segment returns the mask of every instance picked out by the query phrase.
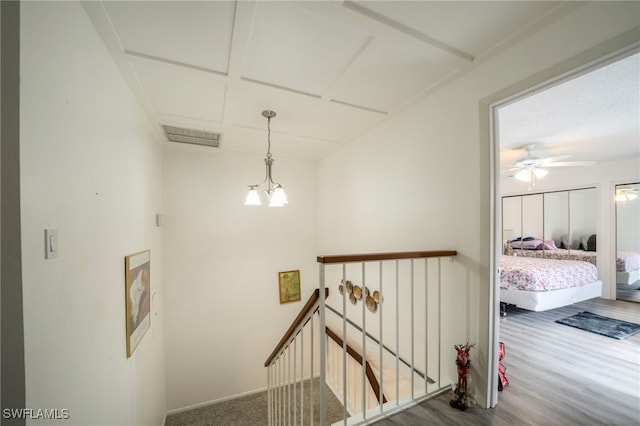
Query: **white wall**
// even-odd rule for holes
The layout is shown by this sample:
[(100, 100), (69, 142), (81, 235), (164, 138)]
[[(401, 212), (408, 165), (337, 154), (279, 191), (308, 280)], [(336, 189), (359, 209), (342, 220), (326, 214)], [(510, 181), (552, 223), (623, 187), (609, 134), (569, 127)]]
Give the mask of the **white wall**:
[[(163, 161), (164, 206), (165, 282), (167, 301), (166, 341), (168, 409), (175, 410), (236, 396), (265, 388), (267, 374), (263, 364), (292, 321), (318, 284), (318, 268), (316, 263), (317, 183), (316, 162), (281, 158), (274, 147), (273, 175), (286, 189), (289, 204), (283, 208), (243, 205), (248, 185), (261, 182), (265, 173), (264, 156), (195, 146), (172, 144), (165, 147)], [(278, 293), (278, 271), (300, 270), (302, 300), (280, 305)]]
[[(597, 255), (597, 262), (599, 278), (603, 281), (603, 298), (615, 299), (615, 213), (615, 184), (640, 181), (640, 156), (622, 161), (603, 163), (588, 167), (576, 168), (555, 168), (543, 179), (537, 180), (535, 191), (547, 191), (591, 187), (595, 187), (597, 191), (596, 213)], [(509, 195), (522, 194), (527, 192), (527, 184), (508, 177), (502, 177), (501, 181), (502, 195)]]
[[(163, 252), (160, 228), (155, 228), (155, 215), (161, 204), (161, 154), (159, 133), (142, 112), (89, 21), (81, 5), (74, 2), (21, 2), (21, 144), (23, 276), (27, 408), (69, 409), (70, 419), (58, 423), (69, 425), (160, 425), (166, 412), (162, 297), (163, 281)], [(125, 340), (124, 256), (146, 249), (151, 249), (152, 326), (131, 357), (127, 360)], [(59, 255), (57, 259), (44, 260), (44, 228), (57, 228), (59, 237)], [(42, 420), (34, 420), (27, 423), (42, 424)]]
[[(319, 245), (321, 253), (362, 252), (422, 249), (455, 249), (459, 251), (451, 282), (443, 297), (452, 327), (446, 331), (443, 355), (450, 355), (452, 360), (450, 376), (455, 376), (453, 343), (464, 343), (467, 337), (476, 345), (471, 352), (473, 368), (472, 386), (479, 402), (485, 405), (489, 389), (486, 381), (492, 356), (487, 352), (490, 318), (489, 302), (490, 250), (490, 195), (489, 155), (488, 146), (483, 146), (479, 130), (487, 125), (479, 121), (479, 105), (481, 100), (638, 25), (637, 4), (611, 4), (596, 3), (578, 7), (571, 13), (546, 27), (543, 31), (481, 64), (455, 82), (402, 112), (322, 162), (319, 169), (320, 226)], [(472, 325), (468, 336), (464, 335), (464, 323)]]

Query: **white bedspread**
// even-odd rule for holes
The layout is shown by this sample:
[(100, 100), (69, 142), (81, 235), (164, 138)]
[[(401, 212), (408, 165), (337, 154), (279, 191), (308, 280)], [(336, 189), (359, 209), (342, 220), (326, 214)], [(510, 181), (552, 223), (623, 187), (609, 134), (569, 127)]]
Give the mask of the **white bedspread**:
[(545, 291), (584, 286), (598, 280), (597, 268), (592, 263), (581, 261), (532, 258), (524, 257), (502, 256), (500, 263), (500, 288), (506, 290)]

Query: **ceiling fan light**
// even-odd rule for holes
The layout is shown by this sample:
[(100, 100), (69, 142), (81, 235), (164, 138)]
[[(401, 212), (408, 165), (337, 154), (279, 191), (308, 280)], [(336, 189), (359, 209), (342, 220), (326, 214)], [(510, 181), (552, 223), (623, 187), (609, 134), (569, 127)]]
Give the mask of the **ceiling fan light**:
[(540, 168), (536, 168), (534, 169), (533, 170), (533, 174), (534, 172), (536, 178), (539, 179), (545, 177), (548, 173), (549, 172), (545, 169)]
[(528, 169), (523, 169), (516, 173), (514, 177), (519, 180), (524, 182), (528, 182), (531, 181), (531, 171)]
[(637, 196), (639, 195), (625, 191), (618, 191), (615, 197), (616, 202), (624, 202), (633, 200), (639, 197)]

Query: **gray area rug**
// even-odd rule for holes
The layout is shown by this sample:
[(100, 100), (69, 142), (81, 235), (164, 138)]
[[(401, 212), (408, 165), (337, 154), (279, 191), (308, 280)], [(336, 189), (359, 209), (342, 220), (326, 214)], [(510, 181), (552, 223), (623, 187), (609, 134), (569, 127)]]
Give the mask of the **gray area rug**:
[(598, 315), (586, 311), (569, 317), (555, 321), (555, 322), (573, 327), (619, 340), (622, 340), (640, 332), (640, 324), (623, 321)]
[[(259, 426), (268, 424), (268, 405), (266, 391), (239, 398), (209, 405), (167, 416), (165, 426)], [(330, 424), (343, 420), (344, 409), (342, 405), (327, 386), (326, 391), (326, 423)], [(314, 396), (314, 424), (319, 426), (319, 380), (315, 378), (313, 382)], [(309, 406), (310, 386), (307, 380), (303, 386), (304, 402), (304, 424), (309, 424), (310, 417)], [(297, 421), (299, 424), (300, 396), (300, 387), (299, 384), (296, 391), (297, 399)], [(293, 423), (293, 407), (291, 407), (291, 422), (285, 419), (282, 423)]]

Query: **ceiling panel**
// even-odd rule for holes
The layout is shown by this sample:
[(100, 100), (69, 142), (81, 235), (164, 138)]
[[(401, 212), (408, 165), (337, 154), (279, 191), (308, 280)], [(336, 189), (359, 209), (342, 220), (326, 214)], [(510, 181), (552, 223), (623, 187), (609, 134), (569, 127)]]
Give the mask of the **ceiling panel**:
[(225, 108), (225, 121), (231, 124), (249, 127), (266, 128), (266, 120), (260, 113), (267, 109), (273, 110), (278, 114), (271, 122), (277, 122), (279, 131), (293, 132), (300, 121), (310, 113), (321, 100), (319, 98), (303, 95), (299, 93), (283, 90), (265, 85), (242, 81), (230, 85)]
[(545, 1), (363, 1), (354, 3), (387, 17), (425, 35), (477, 57), (487, 50), (503, 41), (526, 26), (559, 6), (563, 2)]
[(235, 7), (233, 2), (183, 1), (179, 2), (163, 1), (138, 1), (116, 2), (109, 1), (103, 3), (124, 50), (130, 51), (226, 73), (227, 71)]
[(260, 2), (255, 6), (254, 23), (248, 44), (242, 72), (243, 77), (315, 95), (320, 95), (329, 88), (344, 70), (367, 40), (367, 34), (303, 7), (299, 7), (289, 2)]
[[(482, 63), (484, 58), (510, 46), (580, 6), (581, 2), (503, 1), (309, 1), (170, 1), (89, 1), (81, 3), (118, 67), (149, 116), (158, 123), (222, 132), (222, 149), (264, 153), (266, 122), (260, 112), (271, 108), (279, 114), (272, 122), (277, 155), (320, 159), (391, 117), (408, 104), (427, 96)], [(604, 102), (615, 90), (600, 94), (598, 90), (587, 89), (599, 97), (599, 103), (582, 107), (550, 98), (520, 113), (513, 109), (512, 129), (521, 131), (513, 136), (506, 130), (502, 141), (517, 147), (534, 138), (548, 151), (561, 143), (568, 149), (581, 145), (580, 155), (588, 153), (587, 144), (610, 146), (606, 156), (623, 148), (634, 154), (633, 137), (640, 137), (638, 131), (629, 127), (629, 114), (638, 100), (617, 98), (613, 105)], [(610, 112), (606, 121), (594, 118), (595, 106)], [(583, 118), (581, 130), (570, 128), (577, 116)], [(564, 111), (553, 112), (549, 106), (563, 106)], [(573, 116), (561, 115), (569, 110)]]
[(298, 134), (302, 136), (311, 138), (344, 143), (344, 141), (356, 136), (366, 128), (371, 126), (386, 116), (381, 114), (369, 111), (354, 108), (333, 102), (322, 102), (300, 125), (297, 130)]
[[(271, 150), (276, 162), (279, 157), (289, 157), (313, 160), (324, 157), (341, 145), (335, 143), (285, 134), (278, 131), (278, 116), (272, 120)], [(222, 149), (228, 149), (236, 151), (259, 153), (266, 154), (267, 148), (266, 118), (264, 122), (264, 129), (255, 129), (233, 126), (227, 127), (222, 139)], [(256, 181), (264, 177), (256, 176)]]
[(457, 69), (461, 60), (437, 48), (423, 49), (418, 52), (405, 49), (401, 46), (380, 40), (372, 42), (343, 75), (332, 91), (334, 99), (347, 103), (382, 111), (389, 112), (439, 81), (445, 76)]
[(218, 123), (222, 123), (226, 85), (225, 81), (215, 74), (205, 72), (155, 61), (151, 61), (140, 58), (133, 58), (132, 63), (143, 91), (151, 103), (155, 112), (172, 115), (178, 117), (184, 117)]

